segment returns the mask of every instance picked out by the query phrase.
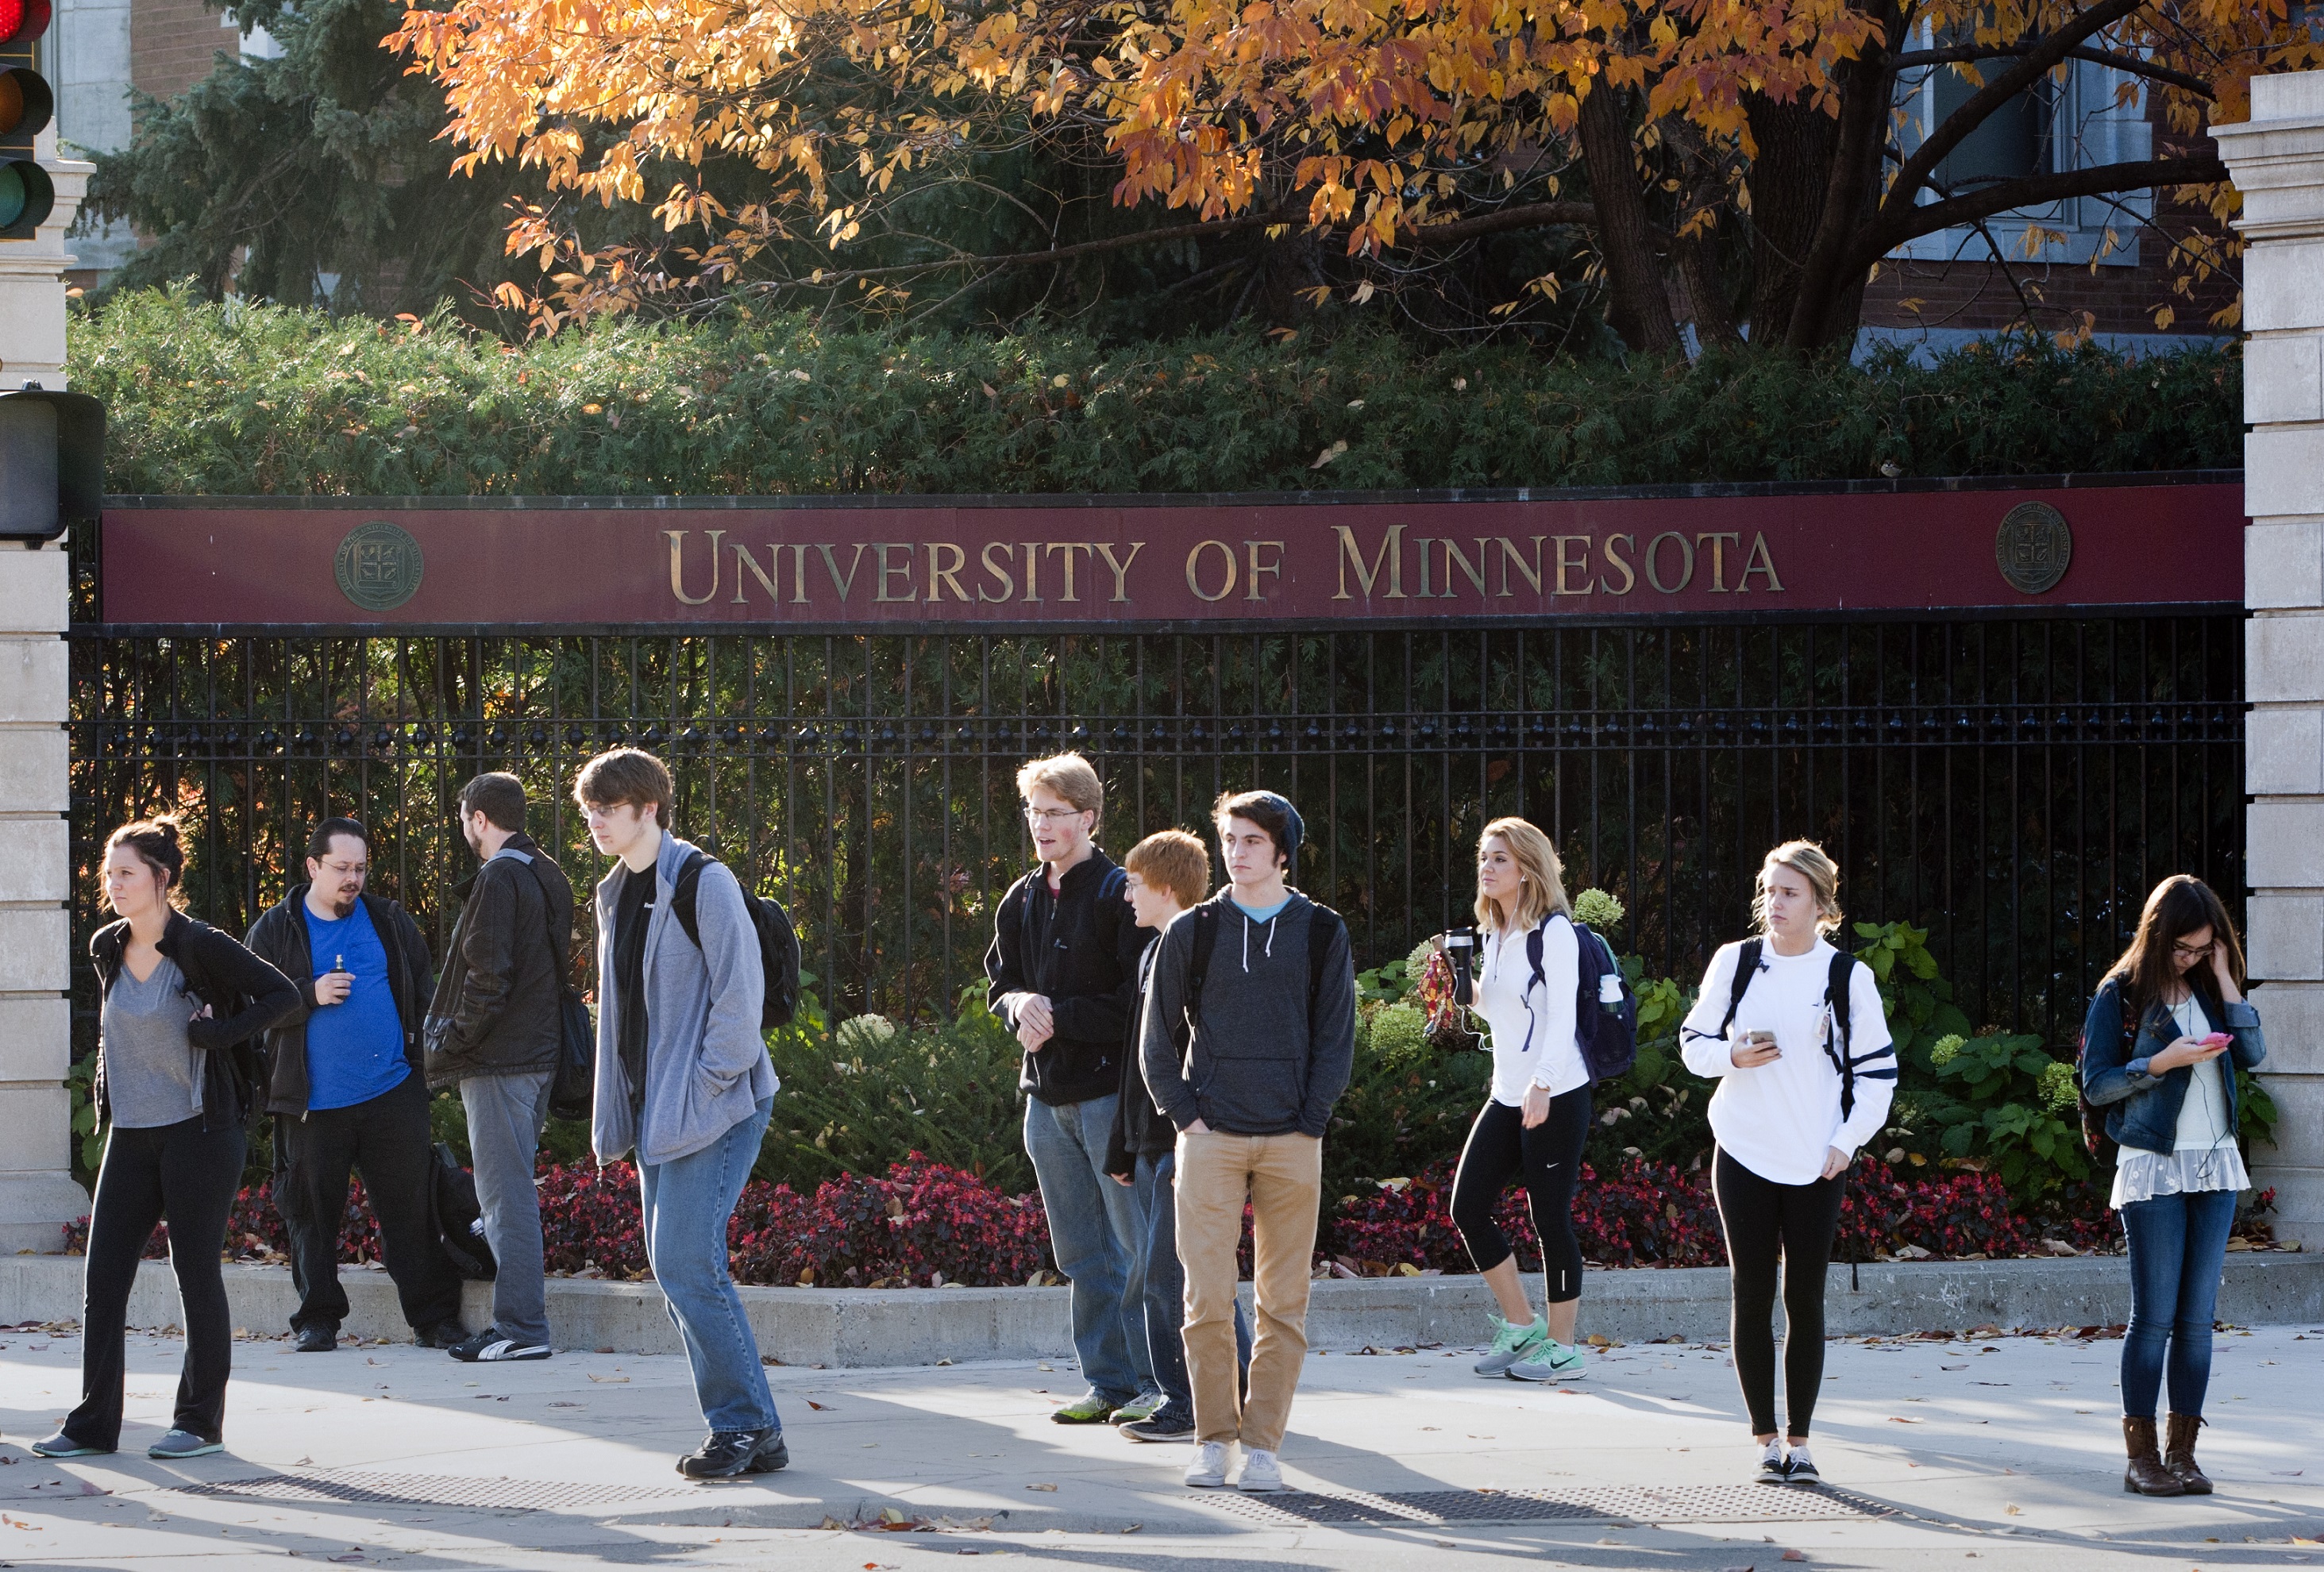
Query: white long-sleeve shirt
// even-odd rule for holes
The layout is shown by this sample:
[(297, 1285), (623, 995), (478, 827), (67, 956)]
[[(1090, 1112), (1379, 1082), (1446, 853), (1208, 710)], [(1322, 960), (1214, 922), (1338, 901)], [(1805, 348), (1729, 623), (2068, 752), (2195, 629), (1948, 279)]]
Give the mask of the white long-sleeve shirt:
[(1575, 1036), (1579, 960), (1577, 936), (1571, 920), (1553, 915), (1544, 928), (1543, 981), (1533, 984), (1526, 931), (1486, 933), (1476, 963), (1472, 1007), (1489, 1024), (1494, 1062), (1491, 1099), (1510, 1107), (1520, 1106), (1528, 1085), (1541, 1085), (1555, 1097), (1589, 1084), (1591, 1078)]
[[(1755, 1173), (1777, 1184), (1800, 1185), (1818, 1180), (1831, 1148), (1851, 1155), (1886, 1124), (1895, 1085), (1894, 1079), (1870, 1079), (1865, 1071), (1895, 1069), (1893, 1055), (1857, 1066), (1852, 1115), (1843, 1122), (1840, 1112), (1841, 1077), (1824, 1047), (1831, 1025), (1825, 997), (1835, 948), (1821, 939), (1810, 952), (1787, 958), (1763, 943), (1759, 970), (1738, 1005), (1729, 1032), (1721, 1031), (1741, 944), (1729, 942), (1715, 954), (1681, 1032), (1682, 1055), (1692, 1071), (1720, 1081), (1706, 1111), (1718, 1145)], [(1859, 964), (1851, 969), (1849, 991), (1850, 1040), (1845, 1051), (1856, 1061), (1894, 1045), (1870, 967)], [(1764, 1066), (1739, 1069), (1730, 1057), (1736, 1034), (1754, 1030), (1774, 1032), (1781, 1057)]]

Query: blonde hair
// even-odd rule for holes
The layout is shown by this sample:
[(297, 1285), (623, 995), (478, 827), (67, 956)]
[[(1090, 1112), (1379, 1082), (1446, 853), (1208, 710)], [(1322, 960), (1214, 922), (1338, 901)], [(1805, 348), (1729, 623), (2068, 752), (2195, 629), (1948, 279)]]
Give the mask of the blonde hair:
[[(1480, 834), (1478, 850), (1481, 857), (1487, 842), (1495, 838), (1503, 839), (1523, 876), (1511, 931), (1528, 931), (1554, 914), (1572, 916), (1572, 907), (1563, 883), (1563, 866), (1547, 835), (1521, 817), (1504, 817), (1489, 823)], [(1480, 926), (1497, 930), (1500, 918), (1495, 903), (1480, 892), (1473, 907)]]
[(1029, 801), (1031, 790), (1044, 786), (1065, 801), (1072, 808), (1102, 817), (1103, 786), (1096, 771), (1082, 755), (1071, 752), (1028, 762), (1017, 772), (1016, 786), (1020, 797)]
[(1168, 890), (1181, 907), (1190, 908), (1202, 903), (1208, 894), (1210, 863), (1207, 850), (1202, 841), (1183, 830), (1170, 829), (1148, 836), (1138, 842), (1123, 859), (1126, 871), (1136, 873), (1145, 883)]
[(1800, 838), (1782, 844), (1768, 852), (1756, 878), (1752, 911), (1755, 928), (1763, 934), (1767, 931), (1766, 901), (1768, 878), (1777, 868), (1789, 868), (1807, 880), (1817, 903), (1819, 913), (1816, 925), (1819, 933), (1827, 938), (1838, 931), (1844, 918), (1837, 896), (1840, 870), (1818, 843)]

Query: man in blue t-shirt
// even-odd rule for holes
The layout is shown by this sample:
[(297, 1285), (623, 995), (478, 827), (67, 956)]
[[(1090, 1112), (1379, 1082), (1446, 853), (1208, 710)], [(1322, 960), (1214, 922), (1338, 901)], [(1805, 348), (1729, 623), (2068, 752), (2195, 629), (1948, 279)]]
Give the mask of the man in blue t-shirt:
[(248, 946), (301, 986), (301, 1007), (270, 1032), (267, 1107), (274, 1116), (274, 1200), (290, 1234), (292, 1273), (301, 1302), (290, 1319), (299, 1351), (329, 1351), (350, 1307), (337, 1275), (339, 1236), (347, 1208), (350, 1174), (359, 1172), (404, 1315), (424, 1347), (448, 1347), (466, 1336), (459, 1322), (460, 1278), (438, 1237), (429, 1196), (434, 1176), (428, 1093), (420, 1069), (418, 1028), (433, 985), (429, 955), (419, 928), (399, 905), (364, 890), (371, 859), (367, 832), (353, 819), (334, 818), (318, 824), (309, 845), (308, 879), (252, 926)]

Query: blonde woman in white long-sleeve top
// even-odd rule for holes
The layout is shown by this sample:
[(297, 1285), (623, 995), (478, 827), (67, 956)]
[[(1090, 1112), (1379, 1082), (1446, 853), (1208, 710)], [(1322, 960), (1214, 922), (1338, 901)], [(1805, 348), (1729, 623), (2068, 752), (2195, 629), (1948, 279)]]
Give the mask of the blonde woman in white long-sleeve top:
[[(1895, 1083), (1896, 1060), (1871, 969), (1836, 951), (1827, 937), (1840, 925), (1837, 868), (1815, 843), (1794, 840), (1767, 853), (1757, 878), (1758, 936), (1719, 950), (1681, 1033), (1683, 1058), (1692, 1071), (1719, 1081), (1707, 1112), (1717, 1145), (1711, 1176), (1731, 1265), (1733, 1357), (1759, 1452), (1759, 1477), (1769, 1483), (1814, 1483), (1819, 1476), (1808, 1448), (1809, 1429), (1822, 1375), (1824, 1284), (1845, 1191), (1845, 1172), (1858, 1148), (1886, 1124)], [(1775, 1350), (1771, 1322), (1780, 1266), (1786, 1319), (1784, 1362), (1789, 1454), (1779, 1445), (1775, 1407)]]
[[(1503, 818), (1488, 824), (1480, 839), (1476, 911), (1480, 930), (1471, 1007), (1488, 1022), (1495, 1069), (1488, 1099), (1471, 1128), (1455, 1179), (1450, 1214), (1499, 1307), (1492, 1343), (1475, 1368), (1480, 1375), (1564, 1382), (1582, 1376), (1586, 1362), (1573, 1344), (1584, 1264), (1572, 1226), (1572, 1201), (1592, 1113), (1591, 1080), (1577, 1040), (1578, 943), (1558, 859), (1546, 835), (1522, 818)], [(1492, 1216), (1511, 1180), (1522, 1180), (1544, 1257), (1547, 1311), (1536, 1318), (1523, 1291), (1513, 1250)], [(1538, 973), (1532, 963), (1536, 934), (1542, 961)]]

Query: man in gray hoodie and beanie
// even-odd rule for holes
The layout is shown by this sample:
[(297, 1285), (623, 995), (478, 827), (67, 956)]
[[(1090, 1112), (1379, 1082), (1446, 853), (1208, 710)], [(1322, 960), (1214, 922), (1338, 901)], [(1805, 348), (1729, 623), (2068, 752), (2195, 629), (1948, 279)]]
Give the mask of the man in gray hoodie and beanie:
[(687, 1351), (709, 1439), (677, 1465), (690, 1478), (723, 1478), (781, 1469), (788, 1457), (755, 1341), (728, 1271), (728, 1222), (761, 1147), (778, 1084), (761, 1033), (765, 977), (754, 926), (734, 873), (664, 829), (675, 795), (668, 769), (650, 753), (622, 748), (594, 758), (580, 770), (575, 791), (597, 850), (618, 860), (595, 891), (598, 943), (598, 1025), (593, 1145), (601, 1163), (636, 1154), (647, 1258)]
[[(1268, 1492), (1284, 1489), (1277, 1456), (1305, 1351), (1305, 1323), (1321, 1194), (1321, 1144), (1334, 1104), (1351, 1075), (1356, 998), (1349, 937), (1339, 916), (1286, 886), (1304, 829), (1295, 808), (1273, 792), (1222, 795), (1213, 809), (1231, 887), (1174, 921), (1159, 939), (1139, 1032), (1145, 1082), (1176, 1128), (1177, 1246), (1186, 1276), (1185, 1342), (1194, 1402), (1197, 1449), (1185, 1483), (1211, 1488), (1226, 1485), (1235, 1448), (1241, 1448), (1240, 1489)], [(1237, 1254), (1246, 1199), (1254, 1217), (1256, 1326), (1247, 1394), (1238, 1399), (1235, 1315)]]

